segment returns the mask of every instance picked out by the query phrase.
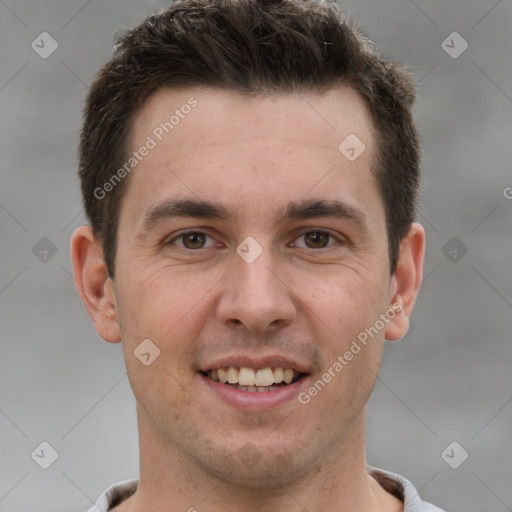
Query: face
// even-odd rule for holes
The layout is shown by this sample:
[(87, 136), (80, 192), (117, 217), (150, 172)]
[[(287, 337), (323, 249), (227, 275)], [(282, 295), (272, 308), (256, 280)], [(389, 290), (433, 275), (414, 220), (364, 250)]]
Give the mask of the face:
[[(243, 98), (231, 92), (208, 89), (189, 89), (178, 91), (160, 90), (149, 98), (134, 122), (132, 145), (141, 157), (132, 173), (121, 207), (114, 293), (114, 321), (122, 339), (129, 379), (138, 403), (139, 425), (148, 436), (179, 455), (185, 463), (238, 482), (269, 486), (269, 470), (281, 483), (303, 475), (327, 458), (341, 455), (362, 425), (365, 404), (375, 382), (386, 332), (394, 325), (397, 282), (390, 274), (384, 208), (371, 168), (376, 149), (375, 135), (363, 101), (350, 89), (314, 94)], [(147, 366), (133, 354), (143, 351)], [(352, 133), (349, 146), (338, 147)], [(175, 113), (170, 125), (162, 125)]]

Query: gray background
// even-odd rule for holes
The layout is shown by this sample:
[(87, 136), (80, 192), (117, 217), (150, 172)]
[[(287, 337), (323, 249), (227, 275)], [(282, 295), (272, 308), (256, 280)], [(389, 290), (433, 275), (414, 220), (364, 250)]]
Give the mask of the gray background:
[[(415, 0), (356, 0), (342, 3), (386, 55), (410, 67), (420, 87), (415, 113), (424, 143), (424, 185), (419, 219), (426, 228), (428, 245), (423, 286), (407, 338), (386, 347), (381, 375), (369, 405), (368, 462), (401, 473), (414, 483), (423, 497), (451, 511), (485, 512), (512, 510), (512, 383), (510, 378), (512, 310), (512, 201), (505, 196), (512, 186), (512, 2), (508, 0)], [(85, 511), (108, 484), (137, 474), (138, 462), (135, 409), (119, 345), (107, 344), (99, 339), (74, 289), (69, 254), (70, 233), (84, 221), (75, 171), (77, 138), (86, 86), (99, 66), (111, 57), (113, 32), (133, 26), (167, 2), (132, 0), (0, 0), (0, 66), (1, 158), (0, 220), (2, 229), (0, 291), (2, 347), (0, 362), (0, 511)], [(43, 440), (51, 444), (60, 456), (47, 470), (40, 468), (30, 455)], [(458, 469), (452, 469), (440, 455), (454, 440), (470, 454)], [(42, 31), (48, 31), (60, 46), (45, 60), (30, 45)], [(469, 48), (457, 58), (450, 57), (441, 44), (455, 30), (467, 41)], [(463, 449), (456, 447), (447, 460), (459, 462)], [(459, 39), (447, 40), (452, 52), (462, 49)], [(42, 237), (50, 239), (58, 252), (43, 254), (49, 244)]]

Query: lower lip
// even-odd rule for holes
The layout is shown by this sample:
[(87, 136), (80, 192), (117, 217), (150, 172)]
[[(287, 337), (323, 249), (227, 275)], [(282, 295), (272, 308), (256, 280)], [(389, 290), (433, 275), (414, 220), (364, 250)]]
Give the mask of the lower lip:
[(276, 390), (259, 392), (250, 392), (237, 389), (227, 384), (221, 383), (201, 374), (198, 375), (208, 387), (217, 395), (226, 402), (239, 408), (245, 410), (262, 410), (276, 407), (296, 398), (302, 387), (306, 386), (307, 375), (302, 376), (300, 379), (293, 383), (283, 386)]

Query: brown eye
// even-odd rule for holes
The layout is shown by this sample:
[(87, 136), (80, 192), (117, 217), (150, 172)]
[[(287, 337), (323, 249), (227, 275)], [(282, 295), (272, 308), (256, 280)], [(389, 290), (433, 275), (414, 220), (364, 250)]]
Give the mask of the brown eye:
[(206, 237), (204, 233), (196, 232), (191, 232), (182, 235), (179, 237), (183, 241), (183, 245), (188, 249), (198, 249), (202, 248), (205, 243)]
[(313, 249), (323, 248), (327, 246), (329, 242), (330, 238), (330, 234), (325, 232), (319, 231), (310, 231), (302, 235), (306, 241), (309, 248), (315, 248)]
[(211, 236), (203, 232), (195, 231), (189, 231), (187, 232), (183, 232), (166, 242), (164, 242), (164, 245), (169, 246), (177, 246), (184, 250), (193, 251), (197, 251), (201, 249), (207, 249), (214, 246), (214, 241)]

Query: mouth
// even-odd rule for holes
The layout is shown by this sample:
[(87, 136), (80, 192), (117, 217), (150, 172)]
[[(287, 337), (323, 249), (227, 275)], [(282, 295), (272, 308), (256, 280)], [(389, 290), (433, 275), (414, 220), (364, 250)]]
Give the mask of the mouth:
[(274, 352), (263, 354), (236, 353), (226, 354), (215, 361), (205, 362), (202, 367), (197, 368), (197, 374), (202, 385), (207, 402), (213, 406), (218, 403), (221, 408), (224, 404), (246, 413), (261, 413), (265, 411), (274, 411), (278, 408), (285, 407), (293, 407), (297, 402), (297, 395), (309, 386), (312, 376), (311, 372), (312, 367), (309, 361)]
[[(307, 387), (311, 374), (303, 372), (304, 368), (297, 369), (284, 366), (286, 361), (275, 362), (283, 366), (274, 366), (271, 362), (263, 363), (261, 367), (248, 366), (255, 363), (247, 361), (245, 366), (224, 366), (222, 362), (214, 368), (204, 369), (198, 372), (198, 376), (205, 387), (208, 403), (216, 404), (218, 400), (245, 413), (261, 413), (265, 411), (274, 411), (280, 407), (292, 407), (296, 402), (297, 395)], [(245, 364), (241, 362), (237, 364)]]
[(266, 393), (280, 390), (295, 383), (304, 378), (307, 374), (303, 373), (291, 368), (285, 368), (279, 367), (273, 368), (269, 367), (261, 368), (240, 367), (228, 366), (230, 367), (217, 368), (199, 372), (205, 377), (215, 382), (221, 383), (240, 391), (251, 393)]

